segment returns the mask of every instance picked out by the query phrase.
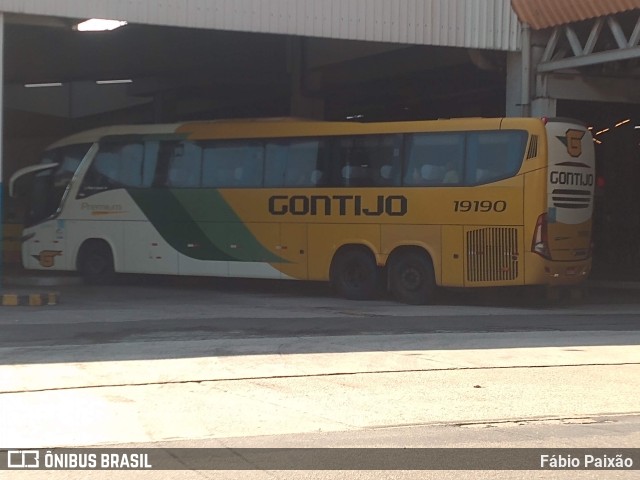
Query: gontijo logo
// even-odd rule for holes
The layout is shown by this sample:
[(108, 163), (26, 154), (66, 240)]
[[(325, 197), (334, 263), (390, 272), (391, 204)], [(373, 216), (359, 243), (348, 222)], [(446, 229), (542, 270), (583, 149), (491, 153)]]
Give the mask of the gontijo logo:
[(275, 215), (323, 215), (327, 216), (336, 215), (342, 216), (351, 215), (359, 216), (363, 215), (368, 216), (403, 216), (407, 214), (408, 208), (408, 202), (406, 197), (401, 195), (392, 195), (388, 196), (378, 195), (374, 199), (365, 197), (361, 195), (296, 195), (292, 196), (282, 195), (275, 195), (270, 197), (268, 207), (270, 214)]
[(557, 137), (567, 148), (568, 153), (572, 157), (579, 157), (582, 153), (582, 146), (581, 141), (584, 136), (586, 132), (582, 130), (572, 129), (568, 129), (566, 132), (564, 137)]
[(56, 250), (43, 250), (37, 255), (31, 255), (38, 261), (42, 267), (49, 268), (53, 267), (55, 262), (55, 257), (62, 255), (62, 251)]

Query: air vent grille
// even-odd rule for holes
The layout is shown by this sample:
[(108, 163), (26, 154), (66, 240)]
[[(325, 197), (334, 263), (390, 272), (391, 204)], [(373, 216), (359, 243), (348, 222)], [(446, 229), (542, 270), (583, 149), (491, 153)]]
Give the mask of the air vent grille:
[(536, 135), (531, 135), (527, 152), (527, 157), (525, 158), (529, 159), (537, 157), (538, 153), (538, 136)]
[(467, 281), (472, 282), (480, 282), (514, 280), (518, 277), (518, 241), (516, 228), (500, 227), (476, 229), (467, 233)]

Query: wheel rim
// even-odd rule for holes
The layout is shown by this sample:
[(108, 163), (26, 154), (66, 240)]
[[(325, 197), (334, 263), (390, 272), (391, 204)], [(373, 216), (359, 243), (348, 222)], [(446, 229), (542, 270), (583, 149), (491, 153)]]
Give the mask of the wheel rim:
[(94, 255), (89, 256), (87, 263), (87, 269), (90, 273), (94, 274), (98, 274), (103, 272), (106, 268), (107, 262), (103, 256), (99, 255)]
[(366, 277), (365, 269), (357, 262), (348, 262), (345, 266), (343, 274), (343, 280), (346, 285), (350, 287), (357, 288), (361, 287), (365, 281)]
[(80, 268), (84, 275), (90, 277), (97, 277), (108, 274), (112, 271), (112, 263), (110, 251), (100, 246), (90, 246), (82, 255), (80, 264)]
[(412, 267), (407, 267), (402, 270), (400, 276), (400, 281), (403, 289), (410, 291), (416, 291), (420, 289), (423, 284), (423, 276), (419, 269)]

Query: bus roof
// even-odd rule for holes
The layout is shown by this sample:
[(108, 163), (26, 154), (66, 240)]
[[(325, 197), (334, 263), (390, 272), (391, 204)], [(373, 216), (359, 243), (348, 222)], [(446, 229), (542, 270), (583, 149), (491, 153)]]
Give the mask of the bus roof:
[(186, 123), (178, 129), (177, 133), (185, 134), (187, 138), (195, 140), (214, 139), (301, 137), (332, 135), (354, 135), (400, 133), (415, 131), (438, 131), (488, 129), (500, 129), (501, 118), (467, 118), (464, 119), (391, 122), (372, 122), (368, 123), (343, 121), (339, 122), (289, 119), (276, 119), (247, 121), (243, 120), (231, 120), (219, 122), (194, 122)]
[(96, 128), (68, 136), (50, 145), (48, 149), (75, 144), (96, 142), (105, 136), (171, 134), (179, 134), (191, 140), (218, 139), (300, 137), (331, 135), (354, 135), (432, 131), (456, 131), (500, 129), (506, 119), (510, 125), (518, 124), (521, 128), (531, 128), (534, 122), (540, 125), (541, 120), (536, 118), (482, 118), (478, 117), (416, 121), (373, 122), (367, 123), (342, 121), (338, 122), (310, 120), (297, 118), (267, 118), (200, 121), (166, 124), (120, 125)]
[(49, 145), (48, 150), (64, 146), (85, 143), (93, 143), (98, 141), (105, 136), (118, 135), (143, 134), (154, 134), (173, 133), (181, 124), (145, 124), (143, 125), (119, 125), (96, 128), (76, 133), (63, 138)]

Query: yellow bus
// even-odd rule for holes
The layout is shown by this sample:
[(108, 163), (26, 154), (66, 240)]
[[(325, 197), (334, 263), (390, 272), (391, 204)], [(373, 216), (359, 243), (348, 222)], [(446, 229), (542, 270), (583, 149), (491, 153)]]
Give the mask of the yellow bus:
[(471, 118), (446, 120), (373, 123), (331, 122), (279, 119), (196, 122), (166, 125), (108, 127), (78, 134), (58, 142), (45, 152), (45, 162), (14, 173), (11, 186), (26, 173), (34, 176), (27, 220), (22, 239), (22, 262), (27, 269), (80, 271), (89, 282), (109, 280), (114, 272), (268, 278), (329, 281), (342, 296), (353, 299), (373, 299), (388, 289), (398, 301), (415, 304), (429, 303), (436, 286), (469, 287), (576, 284), (587, 277), (591, 264), (591, 236), (594, 184), (594, 150), (590, 131), (579, 122), (563, 119), (506, 118)]

